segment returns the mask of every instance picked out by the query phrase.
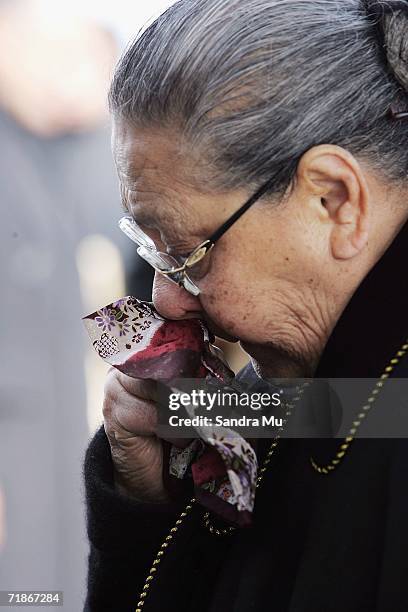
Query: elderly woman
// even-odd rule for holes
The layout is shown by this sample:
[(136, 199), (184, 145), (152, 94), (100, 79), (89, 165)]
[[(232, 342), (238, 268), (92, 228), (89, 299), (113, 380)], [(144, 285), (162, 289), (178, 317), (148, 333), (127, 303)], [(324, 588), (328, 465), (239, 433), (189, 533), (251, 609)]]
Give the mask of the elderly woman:
[[(124, 206), (160, 251), (169, 253), (178, 264), (195, 251), (194, 264), (174, 283), (171, 275), (156, 274), (153, 297), (157, 310), (168, 319), (203, 318), (215, 335), (240, 343), (252, 361), (240, 375), (244, 379), (283, 377), (400, 377), (407, 374), (408, 292), (406, 265), (408, 258), (408, 7), (407, 1), (314, 0), (179, 0), (135, 39), (117, 68), (110, 94), (113, 123), (113, 146)], [(339, 450), (339, 440), (282, 440), (270, 457), (256, 499), (253, 528), (229, 530), (213, 517), (203, 523), (203, 507), (169, 500), (162, 480), (163, 447), (156, 433), (152, 384), (111, 371), (106, 385), (105, 424), (89, 445), (85, 466), (91, 549), (86, 610), (93, 611), (285, 612), (395, 612), (408, 609), (407, 445), (405, 440), (353, 439), (364, 412)]]

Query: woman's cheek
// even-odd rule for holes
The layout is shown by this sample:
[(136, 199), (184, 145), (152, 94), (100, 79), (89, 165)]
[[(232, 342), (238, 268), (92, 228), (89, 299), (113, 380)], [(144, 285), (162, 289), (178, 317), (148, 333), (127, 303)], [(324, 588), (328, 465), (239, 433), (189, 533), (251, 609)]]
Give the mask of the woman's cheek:
[(257, 318), (257, 314), (252, 300), (248, 300), (248, 296), (239, 292), (235, 292), (227, 287), (223, 288), (220, 287), (219, 293), (202, 296), (201, 302), (204, 310), (208, 318), (219, 328), (233, 338), (251, 340), (260, 336), (262, 331), (258, 329), (256, 324)]
[(200, 301), (203, 309), (211, 321), (230, 336), (235, 338), (258, 342), (263, 338), (265, 331), (262, 322), (265, 316), (265, 308), (269, 310), (269, 300), (265, 300), (266, 284), (265, 279), (260, 278), (260, 269), (256, 270), (250, 268), (248, 260), (239, 256), (235, 258), (228, 258), (224, 252), (224, 257), (217, 258), (213, 261), (210, 272), (199, 286), (201, 290)]

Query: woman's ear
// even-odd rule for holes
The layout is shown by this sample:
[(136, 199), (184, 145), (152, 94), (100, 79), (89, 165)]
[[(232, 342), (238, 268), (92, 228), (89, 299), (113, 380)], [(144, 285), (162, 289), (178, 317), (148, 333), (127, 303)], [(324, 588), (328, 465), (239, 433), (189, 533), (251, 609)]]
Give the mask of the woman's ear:
[(298, 188), (302, 191), (303, 199), (308, 201), (318, 215), (320, 221), (329, 224), (329, 236), (331, 253), (334, 258), (340, 260), (346, 260), (356, 256), (364, 249), (368, 241), (369, 229), (369, 192), (367, 183), (360, 165), (352, 155), (342, 148), (334, 145), (319, 145), (307, 151), (300, 160), (298, 167), (296, 180)]

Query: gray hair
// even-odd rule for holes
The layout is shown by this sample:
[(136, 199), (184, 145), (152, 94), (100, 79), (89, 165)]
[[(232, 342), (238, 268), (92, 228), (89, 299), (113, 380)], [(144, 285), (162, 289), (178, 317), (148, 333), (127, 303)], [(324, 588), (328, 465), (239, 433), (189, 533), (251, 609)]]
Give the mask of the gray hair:
[(179, 0), (136, 37), (118, 64), (110, 92), (110, 106), (113, 113), (144, 127), (177, 128), (193, 156), (202, 158), (210, 190), (257, 186), (269, 180), (273, 181), (272, 193), (283, 194), (292, 181), (299, 159), (312, 146), (324, 143), (342, 146), (363, 159), (390, 180), (403, 181), (408, 179), (408, 121), (393, 121), (388, 112), (392, 104), (408, 111), (408, 1), (338, 0)]

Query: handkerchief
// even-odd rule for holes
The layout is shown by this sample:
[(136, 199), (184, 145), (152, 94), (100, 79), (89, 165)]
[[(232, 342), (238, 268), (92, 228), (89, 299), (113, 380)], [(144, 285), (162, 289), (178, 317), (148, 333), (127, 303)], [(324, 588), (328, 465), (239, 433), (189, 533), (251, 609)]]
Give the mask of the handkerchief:
[[(84, 323), (95, 349), (101, 358), (125, 374), (135, 378), (156, 380), (171, 386), (174, 379), (181, 378), (216, 380), (219, 385), (234, 385), (234, 374), (227, 364), (221, 350), (210, 342), (211, 335), (205, 323), (199, 319), (167, 320), (160, 316), (152, 304), (128, 295), (83, 318)], [(206, 508), (233, 524), (243, 526), (249, 525), (254, 503), (256, 478), (258, 466), (256, 454), (252, 445), (237, 433), (224, 427), (195, 427), (197, 437), (183, 448), (171, 443), (167, 450), (168, 462), (165, 466), (164, 482), (169, 484), (169, 479), (192, 479), (197, 500)], [(194, 408), (190, 406), (187, 411), (193, 416)]]

